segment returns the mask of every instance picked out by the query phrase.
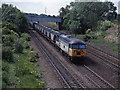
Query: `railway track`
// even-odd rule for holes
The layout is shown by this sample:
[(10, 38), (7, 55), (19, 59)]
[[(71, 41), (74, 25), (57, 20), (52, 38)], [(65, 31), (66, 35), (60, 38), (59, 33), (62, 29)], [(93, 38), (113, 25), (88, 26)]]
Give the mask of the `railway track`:
[(61, 83), (62, 81), (63, 88), (84, 88), (86, 87), (82, 85), (75, 77), (71, 75), (66, 67), (60, 62), (59, 61), (59, 60), (50, 53), (51, 52), (47, 50), (47, 48), (43, 45), (44, 44), (40, 42), (39, 38), (37, 38), (37, 37), (34, 32), (35, 31), (30, 31), (30, 33), (33, 38), (35, 42), (38, 47), (38, 49), (42, 52), (44, 57), (46, 57), (47, 60), (49, 60), (47, 61), (51, 63), (52, 67), (54, 67), (55, 70), (59, 76)]
[(109, 82), (104, 79), (99, 75), (87, 66), (85, 64), (83, 69), (82, 67), (82, 71), (86, 73), (88, 75), (86, 77), (94, 84), (95, 84), (96, 87), (101, 88), (116, 88), (114, 86), (109, 83)]
[[(79, 78), (75, 79), (77, 78), (75, 77), (69, 73), (69, 72), (65, 65), (60, 62), (56, 57), (52, 56), (51, 55), (50, 50), (49, 52), (46, 48), (40, 41), (34, 33), (33, 31), (31, 34), (34, 38), (37, 43), (36, 44), (39, 48), (39, 50), (43, 52), (44, 55), (51, 64), (55, 69), (60, 78), (60, 80), (62, 80), (63, 89), (64, 88), (87, 88), (84, 86), (77, 80)], [(98, 88), (115, 88), (115, 87), (105, 80), (100, 76), (88, 67), (84, 65), (83, 71), (88, 73), (86, 73), (86, 78), (90, 80), (94, 85), (95, 86)], [(90, 49), (92, 50), (91, 47)]]
[(97, 57), (101, 58), (101, 60), (102, 60), (114, 66), (115, 66), (115, 67), (120, 69), (119, 62), (120, 64), (120, 61), (118, 57), (110, 54), (102, 50), (91, 45), (87, 43), (88, 54), (89, 53), (90, 53)]

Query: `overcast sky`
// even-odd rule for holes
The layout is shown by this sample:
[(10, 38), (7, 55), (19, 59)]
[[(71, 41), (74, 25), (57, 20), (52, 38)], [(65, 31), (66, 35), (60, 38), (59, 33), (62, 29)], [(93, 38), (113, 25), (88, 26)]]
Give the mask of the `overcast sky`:
[[(28, 13), (37, 13), (38, 14), (45, 13), (45, 9), (46, 7), (46, 11), (47, 15), (58, 15), (59, 13), (58, 12), (61, 7), (64, 7), (68, 4), (73, 1), (76, 1), (74, 0), (2, 0), (0, 1), (0, 5), (1, 7), (2, 3), (13, 4), (13, 6), (15, 6), (22, 11)], [(113, 2), (114, 2), (115, 6), (119, 7), (118, 6), (118, 3), (120, 0), (109, 0)], [(101, 0), (103, 1), (105, 0)]]

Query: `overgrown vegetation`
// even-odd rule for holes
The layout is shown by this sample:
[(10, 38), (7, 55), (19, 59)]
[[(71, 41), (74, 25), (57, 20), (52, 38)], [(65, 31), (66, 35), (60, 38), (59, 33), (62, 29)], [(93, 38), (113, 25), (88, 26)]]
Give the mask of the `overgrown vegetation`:
[(2, 34), (3, 32), (2, 39), (2, 47), (3, 45), (2, 54), (2, 77), (2, 87), (5, 88), (43, 88), (45, 84), (44, 83), (44, 82), (40, 80), (42, 76), (42, 72), (38, 70), (37, 71), (38, 65), (37, 63), (36, 63), (39, 57), (38, 58), (38, 53), (32, 51), (30, 44), (30, 37), (28, 33), (27, 35), (28, 30), (27, 21), (25, 14), (23, 13), (15, 7), (14, 7), (11, 5), (3, 4), (2, 7), (2, 23), (3, 21), (2, 30)]
[[(85, 34), (85, 32), (89, 29), (93, 30), (91, 31), (96, 31), (98, 24), (99, 23), (103, 25), (104, 24), (110, 24), (110, 21), (115, 20), (117, 17), (116, 8), (112, 2), (71, 2), (69, 6), (68, 4), (65, 8), (63, 7), (61, 8), (59, 12), (60, 13), (60, 17), (63, 17), (64, 21), (63, 22), (63, 29), (66, 30), (72, 31), (72, 33), (81, 34)], [(110, 26), (105, 26), (105, 28), (101, 28), (104, 30)]]
[[(99, 2), (71, 2), (70, 5), (66, 5), (65, 9), (63, 6), (59, 11), (59, 16), (63, 18), (64, 20), (62, 25), (63, 27), (63, 31), (69, 34), (71, 34), (77, 36), (79, 38), (84, 40), (85, 41), (94, 43), (99, 44), (104, 44), (113, 45), (114, 47), (115, 48), (110, 47), (109, 49), (113, 49), (111, 50), (119, 52), (118, 44), (115, 42), (110, 42), (105, 39), (106, 36), (110, 34), (107, 31), (109, 28), (114, 27), (115, 23), (117, 27), (118, 22), (119, 24), (120, 19), (120, 15), (117, 15), (116, 11), (117, 9), (114, 5), (114, 3), (112, 2), (101, 2), (97, 1)], [(119, 31), (117, 32), (119, 33)], [(112, 33), (111, 35), (113, 35)], [(119, 34), (118, 35), (119, 38)]]

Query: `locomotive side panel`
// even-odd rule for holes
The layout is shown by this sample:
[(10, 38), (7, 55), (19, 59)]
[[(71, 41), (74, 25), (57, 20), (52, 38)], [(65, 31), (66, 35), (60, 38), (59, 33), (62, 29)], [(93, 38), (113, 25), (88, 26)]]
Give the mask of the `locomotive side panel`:
[(69, 44), (61, 40), (60, 41), (61, 44), (60, 47), (65, 53), (69, 54), (68, 49), (69, 51)]

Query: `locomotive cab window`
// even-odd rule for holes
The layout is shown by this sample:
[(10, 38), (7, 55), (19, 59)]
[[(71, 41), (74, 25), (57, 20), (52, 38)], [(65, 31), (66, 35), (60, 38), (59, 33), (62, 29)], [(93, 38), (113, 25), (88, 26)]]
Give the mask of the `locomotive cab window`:
[(86, 48), (85, 45), (72, 45), (72, 49), (85, 49)]

